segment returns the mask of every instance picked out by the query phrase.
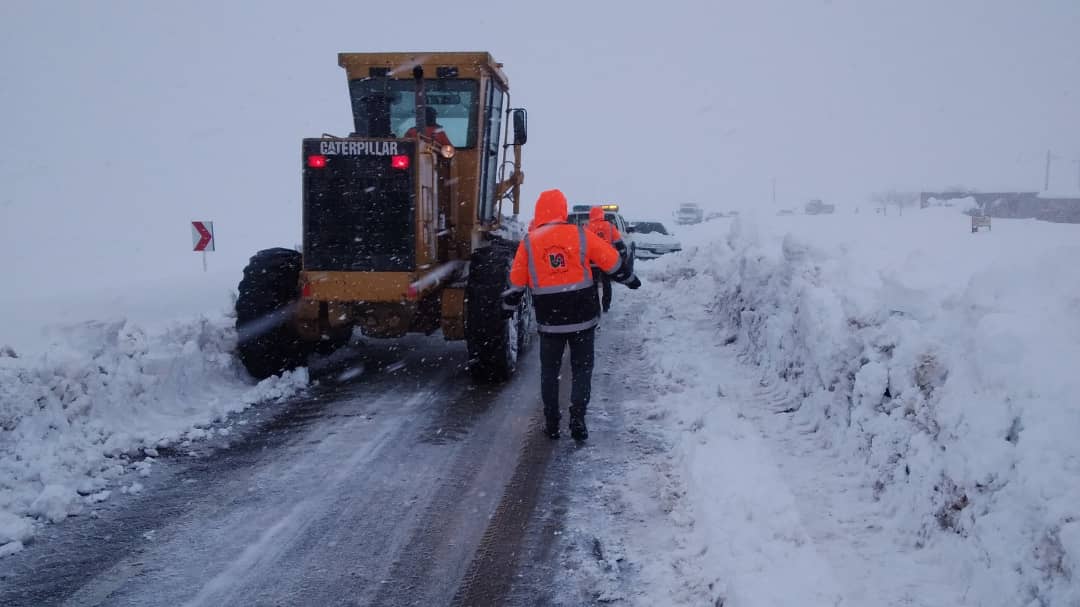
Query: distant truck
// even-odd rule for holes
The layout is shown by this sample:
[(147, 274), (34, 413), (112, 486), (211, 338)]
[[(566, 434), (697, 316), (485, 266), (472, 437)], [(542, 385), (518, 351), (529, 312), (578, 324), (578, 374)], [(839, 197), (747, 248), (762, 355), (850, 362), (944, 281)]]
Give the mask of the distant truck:
[(692, 203), (682, 203), (674, 214), (676, 223), (682, 225), (701, 223), (704, 218), (704, 210), (696, 204)]
[(835, 212), (835, 205), (829, 204), (825, 204), (821, 199), (814, 199), (807, 203), (804, 208), (804, 212), (809, 215), (826, 214), (831, 214)]

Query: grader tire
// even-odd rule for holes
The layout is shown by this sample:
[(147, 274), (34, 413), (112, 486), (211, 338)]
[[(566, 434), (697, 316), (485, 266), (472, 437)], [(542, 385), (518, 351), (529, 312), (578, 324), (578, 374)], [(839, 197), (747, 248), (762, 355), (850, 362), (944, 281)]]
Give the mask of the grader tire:
[(239, 285), (236, 305), (237, 355), (247, 371), (255, 378), (261, 380), (306, 364), (309, 347), (300, 339), (290, 323), (299, 295), (298, 285), (302, 262), (301, 253), (281, 247), (259, 251), (251, 258)]
[(502, 294), (509, 286), (508, 277), (513, 250), (508, 243), (500, 242), (474, 252), (471, 260), (465, 300), (465, 332), (470, 364), (470, 373), (477, 383), (494, 383), (508, 380), (516, 369), (518, 356), (526, 341), (524, 331), (529, 310), (525, 302), (514, 316), (508, 319), (502, 317)]

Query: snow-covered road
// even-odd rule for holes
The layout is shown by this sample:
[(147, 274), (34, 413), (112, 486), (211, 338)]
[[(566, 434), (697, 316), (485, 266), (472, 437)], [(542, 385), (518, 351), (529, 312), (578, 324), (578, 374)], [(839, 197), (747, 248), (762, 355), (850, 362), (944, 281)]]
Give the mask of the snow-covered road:
[[(403, 340), (398, 351), (374, 350), (363, 361), (366, 372), (335, 385), (333, 372), (303, 398), (244, 414), (251, 429), (225, 442), (200, 443), (201, 455), (162, 456), (139, 495), (113, 500), (93, 518), (76, 517), (46, 528), (22, 551), (5, 559), (0, 589), (0, 604), (39, 605), (319, 605), (342, 604), (419, 605), (447, 604), (459, 591), (475, 551), (499, 519), (500, 501), (520, 499), (502, 490), (509, 485), (519, 492), (537, 483), (519, 470), (519, 462), (541, 471), (552, 449), (536, 428), (538, 390), (534, 361), (526, 360), (516, 381), (497, 389), (472, 387), (463, 369), (464, 351), (435, 339)], [(503, 546), (486, 547), (505, 560)]]
[[(0, 605), (437, 605), (577, 605), (633, 599), (647, 581), (633, 572), (650, 554), (624, 554), (621, 539), (610, 534), (623, 518), (612, 479), (639, 469), (638, 457), (659, 447), (626, 423), (622, 402), (651, 393), (637, 334), (615, 315), (600, 330), (589, 443), (549, 442), (541, 433), (536, 348), (529, 350), (513, 382), (497, 388), (474, 387), (463, 370), (464, 354), (458, 344), (413, 337), (386, 348), (339, 356), (314, 375), (317, 385), (298, 398), (266, 403), (228, 419), (231, 434), (211, 433), (181, 450), (163, 449), (150, 472), (140, 476), (140, 492), (113, 496), (87, 516), (75, 516), (41, 528), (23, 550), (5, 558), (0, 576)], [(652, 520), (653, 533), (665, 533), (665, 520)], [(620, 300), (616, 310), (633, 310), (633, 301)]]

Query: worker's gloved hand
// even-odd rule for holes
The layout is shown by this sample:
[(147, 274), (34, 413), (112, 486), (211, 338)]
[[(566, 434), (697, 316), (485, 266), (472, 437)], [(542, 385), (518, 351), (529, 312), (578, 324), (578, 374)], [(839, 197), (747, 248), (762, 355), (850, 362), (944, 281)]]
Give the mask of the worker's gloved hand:
[(502, 304), (502, 318), (508, 318), (512, 317), (515, 311), (520, 305), (524, 295), (524, 288), (515, 287), (506, 290), (501, 294)]
[(640, 287), (642, 283), (639, 278), (635, 275), (632, 275), (630, 279), (625, 282), (626, 286), (631, 289), (636, 289)]

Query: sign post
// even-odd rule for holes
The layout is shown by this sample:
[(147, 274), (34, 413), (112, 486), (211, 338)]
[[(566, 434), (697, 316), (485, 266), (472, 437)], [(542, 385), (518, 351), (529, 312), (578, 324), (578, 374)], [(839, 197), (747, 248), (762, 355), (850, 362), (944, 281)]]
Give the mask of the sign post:
[(204, 273), (207, 271), (207, 265), (206, 252), (215, 250), (215, 242), (212, 221), (192, 221), (192, 230), (193, 250), (197, 252), (202, 252), (203, 264)]

